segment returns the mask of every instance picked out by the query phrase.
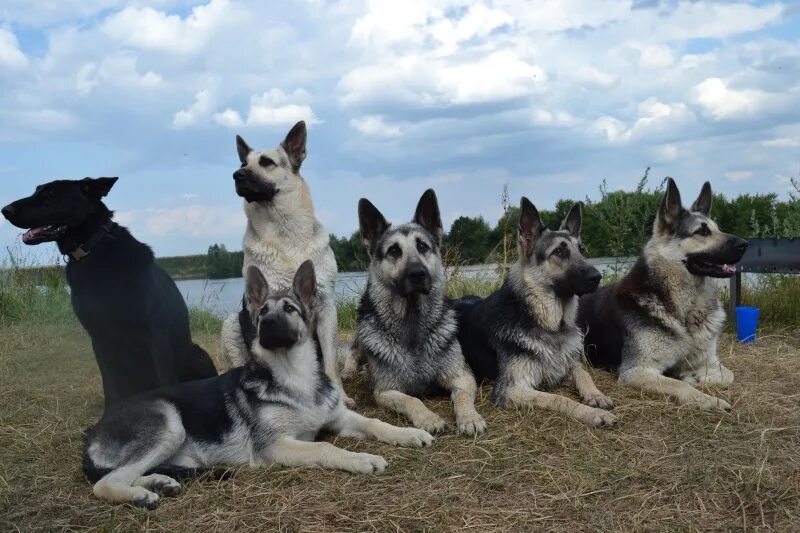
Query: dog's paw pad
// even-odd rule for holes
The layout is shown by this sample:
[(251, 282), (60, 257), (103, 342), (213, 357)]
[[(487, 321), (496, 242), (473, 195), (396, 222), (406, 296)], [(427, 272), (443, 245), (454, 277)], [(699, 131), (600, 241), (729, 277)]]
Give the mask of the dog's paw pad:
[(429, 433), (436, 434), (444, 432), (447, 428), (447, 424), (444, 419), (433, 413), (425, 416), (418, 420), (415, 426)]
[(387, 461), (383, 457), (375, 455), (363, 453), (358, 453), (353, 461), (351, 472), (369, 475), (374, 474), (380, 474), (384, 473), (388, 465)]
[(596, 408), (607, 410), (613, 410), (615, 406), (614, 402), (608, 397), (604, 395), (600, 394), (592, 397), (583, 398), (583, 403), (591, 407)]
[(435, 439), (431, 434), (424, 430), (413, 428), (407, 428), (408, 433), (408, 437), (398, 442), (397, 445), (411, 447), (418, 447), (416, 448), (428, 447), (432, 445)]
[(588, 418), (589, 425), (598, 428), (610, 428), (616, 426), (617, 419), (615, 415), (605, 410), (595, 408)]
[(131, 501), (131, 505), (149, 510), (153, 510), (158, 507), (160, 499), (157, 493), (142, 489), (144, 490), (135, 496)]
[(472, 414), (474, 415), (467, 416), (457, 420), (457, 423), (459, 434), (471, 436), (479, 435), (485, 432), (486, 428), (486, 421), (477, 413)]
[(347, 408), (352, 410), (356, 408), (356, 404), (355, 400), (348, 396), (349, 395), (344, 394), (343, 399), (344, 403)]
[(700, 409), (712, 412), (723, 412), (728, 413), (732, 411), (732, 406), (726, 401), (722, 399), (709, 396), (699, 400), (696, 402)]
[(152, 489), (157, 492), (164, 496), (171, 497), (177, 496), (181, 491), (181, 487), (179, 483), (175, 480), (170, 478), (170, 479), (158, 482), (153, 485)]

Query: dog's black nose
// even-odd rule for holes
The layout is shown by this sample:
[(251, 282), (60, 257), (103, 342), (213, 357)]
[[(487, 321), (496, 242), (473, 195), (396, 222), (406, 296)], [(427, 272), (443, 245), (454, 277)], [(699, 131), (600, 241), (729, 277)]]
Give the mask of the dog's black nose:
[(13, 206), (9, 204), (10, 205), (4, 206), (0, 212), (1, 212), (3, 216), (7, 218), (11, 216), (15, 213), (15, 210)]
[(594, 269), (594, 272), (590, 272), (588, 276), (589, 281), (594, 284), (599, 284), (602, 278), (602, 274), (598, 271)]
[(735, 247), (738, 251), (743, 252), (748, 248), (749, 243), (747, 240), (739, 238), (735, 245)]
[(409, 267), (408, 274), (408, 279), (412, 282), (417, 283), (422, 282), (425, 280), (427, 273), (425, 269), (420, 265), (413, 265)]
[(233, 176), (234, 180), (241, 180), (246, 178), (247, 176), (247, 171), (243, 169), (239, 169), (233, 173)]

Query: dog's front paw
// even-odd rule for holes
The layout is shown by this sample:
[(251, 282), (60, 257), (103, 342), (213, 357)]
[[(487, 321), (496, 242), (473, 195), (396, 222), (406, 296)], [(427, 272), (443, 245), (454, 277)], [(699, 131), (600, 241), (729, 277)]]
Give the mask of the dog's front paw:
[(486, 428), (486, 423), (482, 416), (476, 411), (457, 417), (456, 421), (459, 434), (472, 436), (475, 435), (479, 435), (485, 432)]
[(432, 412), (429, 411), (421, 415), (414, 420), (414, 425), (418, 428), (423, 430), (431, 434), (437, 434), (445, 431), (447, 427), (447, 424), (444, 419)]
[(702, 410), (712, 412), (732, 412), (732, 406), (725, 400), (708, 395), (703, 395), (690, 402), (690, 404), (697, 407)]
[(424, 430), (413, 428), (397, 428), (397, 433), (390, 443), (394, 445), (408, 447), (416, 447), (418, 448), (431, 446), (433, 444), (434, 438), (431, 434)]
[(583, 419), (586, 424), (598, 428), (610, 428), (616, 425), (617, 419), (615, 415), (606, 410), (596, 408), (592, 408)]
[(355, 400), (354, 400), (345, 393), (343, 391), (342, 395), (342, 399), (346, 407), (351, 410), (355, 409), (356, 405), (356, 404)]
[(388, 465), (387, 461), (383, 457), (365, 453), (355, 453), (344, 469), (353, 473), (369, 475), (376, 474), (383, 474)]
[(141, 490), (136, 490), (136, 495), (131, 499), (130, 504), (136, 507), (144, 508), (148, 510), (153, 510), (158, 507), (160, 500), (159, 495), (146, 489), (139, 487), (135, 487)]
[(597, 394), (597, 395), (582, 398), (583, 403), (591, 407), (607, 410), (613, 410), (615, 406), (612, 400), (608, 397), (602, 394)]

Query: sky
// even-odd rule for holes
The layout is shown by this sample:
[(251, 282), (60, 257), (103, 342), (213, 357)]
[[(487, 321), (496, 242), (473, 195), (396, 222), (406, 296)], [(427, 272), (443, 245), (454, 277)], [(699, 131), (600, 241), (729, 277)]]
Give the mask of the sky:
[[(655, 185), (664, 176), (674, 176), (687, 197), (696, 195), (705, 179), (724, 194), (771, 192), (786, 195), (790, 178), (800, 175), (800, 5), (788, 2), (553, 0), (329, 0), (4, 0), (0, 5), (0, 206), (31, 193), (36, 185), (54, 179), (120, 176), (106, 202), (118, 220), (161, 255), (204, 253), (212, 242), (240, 250), (245, 224), (241, 200), (234, 192), (232, 173), (239, 165), (235, 147), (236, 133), (256, 148), (275, 147), (298, 119), (309, 124), (308, 155), (301, 172), (310, 185), (317, 214), (330, 233), (348, 235), (357, 228), (357, 200), (366, 196), (394, 222), (410, 220), (420, 194), (431, 186), (437, 191), (445, 226), (461, 215), (482, 216), (492, 223), (502, 214), (501, 193), (505, 183), (515, 204), (524, 194), (541, 208), (552, 208), (559, 198), (597, 198), (601, 179), (612, 189), (631, 189), (648, 166)], [(19, 243), (20, 231), (0, 218), (0, 263), (10, 250), (32, 254)], [(56, 257), (53, 244), (40, 246), (33, 257)]]

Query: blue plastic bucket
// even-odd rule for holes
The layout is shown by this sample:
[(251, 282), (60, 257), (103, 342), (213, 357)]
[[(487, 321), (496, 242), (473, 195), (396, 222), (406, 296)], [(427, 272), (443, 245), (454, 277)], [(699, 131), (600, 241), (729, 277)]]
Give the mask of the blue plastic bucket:
[(737, 341), (744, 343), (754, 343), (759, 314), (759, 307), (736, 306)]

